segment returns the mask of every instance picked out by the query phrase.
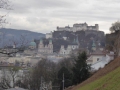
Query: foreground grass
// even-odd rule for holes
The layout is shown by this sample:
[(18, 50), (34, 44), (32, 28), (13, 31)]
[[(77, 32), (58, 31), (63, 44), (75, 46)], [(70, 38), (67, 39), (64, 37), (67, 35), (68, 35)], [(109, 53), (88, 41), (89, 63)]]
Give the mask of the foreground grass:
[(78, 90), (120, 90), (120, 67), (118, 68), (104, 76), (100, 78), (95, 81), (88, 84), (84, 86), (79, 88)]

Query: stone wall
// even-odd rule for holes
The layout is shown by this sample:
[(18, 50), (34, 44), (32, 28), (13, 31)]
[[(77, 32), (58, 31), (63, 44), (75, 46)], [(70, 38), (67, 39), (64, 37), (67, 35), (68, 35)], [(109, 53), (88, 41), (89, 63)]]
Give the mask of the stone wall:
[(87, 23), (81, 23), (79, 24), (77, 23), (72, 26), (74, 27), (69, 27), (69, 25), (64, 27), (57, 27), (57, 31), (73, 31), (74, 32), (84, 30), (84, 31), (87, 30), (93, 30), (98, 31), (99, 29), (99, 25), (97, 24), (94, 25), (96, 26), (88, 26)]

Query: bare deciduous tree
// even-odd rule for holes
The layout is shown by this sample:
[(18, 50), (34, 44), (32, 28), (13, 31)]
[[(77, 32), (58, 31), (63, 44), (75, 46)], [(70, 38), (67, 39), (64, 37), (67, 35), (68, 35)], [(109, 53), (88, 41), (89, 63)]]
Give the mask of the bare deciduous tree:
[(18, 67), (12, 67), (8, 68), (2, 69), (2, 74), (1, 72), (2, 76), (0, 82), (0, 87), (2, 87), (4, 89), (9, 89), (7, 88), (15, 87), (15, 83), (18, 77), (18, 73), (19, 69)]
[(7, 22), (6, 21), (5, 16), (7, 15), (0, 15), (0, 27), (3, 27), (3, 24)]
[(18, 73), (19, 69), (18, 67), (12, 67), (8, 69), (8, 72), (11, 78), (11, 80), (13, 84), (12, 88), (13, 87), (15, 87), (16, 78), (18, 77)]
[[(57, 71), (55, 70), (56, 68), (56, 64), (46, 59), (42, 59), (42, 60), (38, 62), (38, 63), (29, 74), (29, 72), (26, 74), (25, 74), (23, 81), (23, 85), (26, 89), (26, 87), (30, 90), (42, 90), (40, 89), (42, 84), (43, 83), (49, 83), (50, 81), (54, 82), (55, 77), (56, 79)], [(49, 88), (48, 90), (50, 90)]]
[(113, 23), (111, 27), (110, 28), (111, 33), (112, 32), (116, 32), (120, 30), (120, 22), (118, 21), (114, 23)]
[(6, 9), (10, 9), (10, 7), (9, 0), (0, 0), (0, 8)]
[(120, 51), (119, 49), (120, 47), (120, 40), (119, 42), (120, 38), (120, 22), (118, 21), (114, 23), (113, 23), (111, 27), (110, 26), (110, 30), (113, 34), (114, 32), (116, 36), (114, 42), (113, 48), (116, 53), (117, 57)]
[(26, 46), (28, 44), (29, 40), (27, 39), (27, 35), (22, 34), (20, 37), (20, 45), (22, 46)]
[[(0, 0), (0, 9), (3, 9), (10, 10), (11, 8), (9, 0)], [(7, 16), (5, 15), (0, 15), (0, 27), (4, 26), (2, 25), (6, 23), (7, 23), (5, 17)]]
[(6, 70), (4, 69), (2, 69), (2, 73), (1, 74), (2, 76), (0, 78), (1, 78), (0, 82), (0, 86), (2, 89), (6, 89), (11, 88), (10, 81), (10, 79)]
[[(2, 48), (0, 48), (0, 53), (5, 54), (9, 56), (15, 56), (17, 52), (23, 52), (28, 45), (29, 41), (27, 37), (27, 35), (22, 35), (18, 38), (17, 39), (13, 37), (9, 40), (9, 43), (4, 41), (4, 40), (6, 37), (4, 36), (6, 36), (4, 32), (1, 37), (2, 41), (1, 39), (2, 44)], [(9, 48), (10, 47), (12, 48)]]

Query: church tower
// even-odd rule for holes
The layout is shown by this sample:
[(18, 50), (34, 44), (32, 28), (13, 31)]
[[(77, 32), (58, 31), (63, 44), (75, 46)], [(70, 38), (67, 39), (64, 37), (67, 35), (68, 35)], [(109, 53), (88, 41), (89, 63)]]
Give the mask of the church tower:
[(80, 45), (78, 36), (77, 34), (76, 41), (77, 45), (78, 43), (78, 47), (80, 47)]
[(48, 45), (50, 49), (54, 49), (53, 48), (52, 40), (49, 40), (49, 45)]
[(42, 48), (44, 48), (43, 41), (41, 38), (39, 46), (40, 50)]
[(93, 52), (94, 51), (96, 50), (96, 46), (95, 41), (93, 41), (92, 48)]
[(53, 47), (52, 40), (49, 40), (49, 45), (48, 43), (49, 51), (48, 51), (51, 55), (53, 52)]
[(44, 47), (43, 40), (41, 38), (38, 48), (38, 52), (43, 53), (44, 53)]

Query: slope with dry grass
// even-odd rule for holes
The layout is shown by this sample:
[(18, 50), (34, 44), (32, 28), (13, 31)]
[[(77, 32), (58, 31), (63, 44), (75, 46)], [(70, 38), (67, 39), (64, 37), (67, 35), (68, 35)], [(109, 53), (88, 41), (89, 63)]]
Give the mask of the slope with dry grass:
[(120, 67), (118, 67), (118, 68), (105, 75), (98, 79), (94, 81), (83, 86), (78, 88), (77, 90), (120, 90), (120, 84), (119, 86), (120, 82)]
[(65, 90), (76, 90), (83, 86), (88, 84), (96, 80), (97, 80), (105, 75), (119, 67), (120, 67), (120, 57), (117, 58), (111, 62), (103, 68), (98, 71), (92, 76), (91, 77), (80, 84), (76, 86), (71, 87)]

